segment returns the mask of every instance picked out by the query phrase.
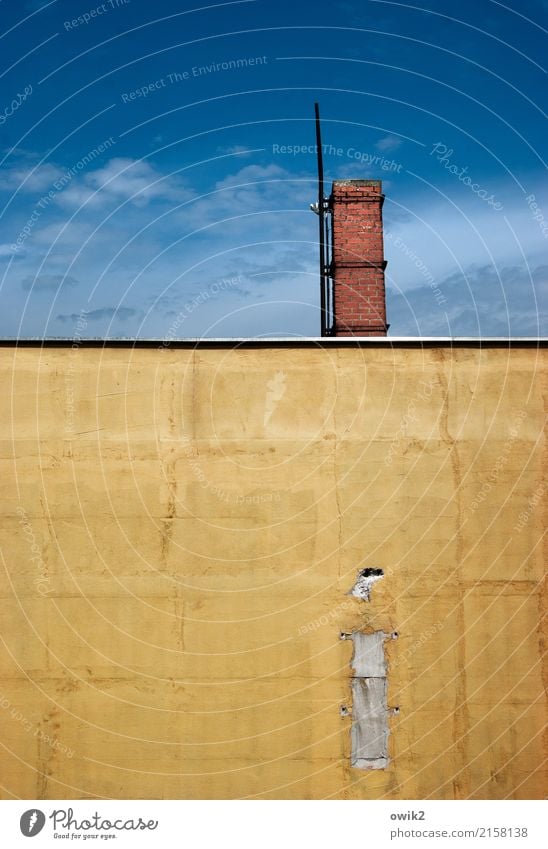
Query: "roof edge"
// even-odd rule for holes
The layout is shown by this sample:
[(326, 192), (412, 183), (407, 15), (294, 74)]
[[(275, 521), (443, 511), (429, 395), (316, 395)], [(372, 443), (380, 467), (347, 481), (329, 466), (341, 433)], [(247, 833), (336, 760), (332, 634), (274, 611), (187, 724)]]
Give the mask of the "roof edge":
[(216, 338), (154, 338), (146, 339), (124, 338), (95, 338), (81, 339), (77, 337), (71, 338), (0, 338), (0, 347), (42, 347), (46, 348), (65, 347), (77, 348), (92, 347), (137, 348), (155, 348), (159, 349), (205, 347), (320, 347), (324, 348), (341, 347), (475, 347), (545, 347), (548, 343), (548, 337), (389, 337), (312, 337)]

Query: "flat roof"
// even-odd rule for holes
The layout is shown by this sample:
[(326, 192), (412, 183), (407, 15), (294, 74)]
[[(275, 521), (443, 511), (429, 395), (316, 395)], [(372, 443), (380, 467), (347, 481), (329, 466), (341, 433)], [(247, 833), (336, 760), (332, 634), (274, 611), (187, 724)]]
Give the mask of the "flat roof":
[(499, 347), (544, 347), (548, 342), (548, 337), (342, 337), (318, 337), (198, 338), (150, 338), (146, 339), (128, 338), (90, 338), (82, 339), (77, 336), (70, 338), (66, 337), (50, 338), (25, 337), (16, 339), (12, 338), (0, 338), (0, 347), (42, 347), (51, 348), (58, 347), (167, 348), (208, 348), (244, 347), (248, 348), (281, 347), (416, 347)]

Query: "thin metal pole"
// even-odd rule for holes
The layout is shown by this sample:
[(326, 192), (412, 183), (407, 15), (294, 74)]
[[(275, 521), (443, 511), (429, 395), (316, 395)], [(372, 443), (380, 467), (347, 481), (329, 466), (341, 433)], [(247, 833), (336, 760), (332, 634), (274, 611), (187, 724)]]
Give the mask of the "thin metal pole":
[(329, 223), (329, 216), (327, 213), (325, 223), (325, 235), (326, 239), (325, 254), (325, 278), (326, 320), (325, 335), (331, 335), (333, 319), (332, 286), (329, 269), (330, 267), (330, 251), (331, 237)]
[(324, 190), (323, 157), (320, 121), (319, 104), (315, 102), (315, 119), (318, 174), (318, 198), (319, 232), (320, 268), (320, 298), (321, 320), (321, 336), (326, 336), (326, 288), (325, 269), (326, 265), (325, 254), (325, 231)]

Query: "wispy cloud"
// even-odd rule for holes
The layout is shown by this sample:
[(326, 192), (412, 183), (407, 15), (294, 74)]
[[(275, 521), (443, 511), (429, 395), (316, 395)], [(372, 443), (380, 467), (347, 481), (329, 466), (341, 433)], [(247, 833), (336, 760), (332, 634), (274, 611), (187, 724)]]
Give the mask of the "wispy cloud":
[(41, 192), (50, 189), (54, 183), (63, 173), (62, 169), (54, 164), (46, 163), (39, 165), (33, 165), (21, 163), (8, 168), (4, 168), (0, 173), (0, 191), (11, 192), (18, 190), (26, 192)]
[(392, 135), (388, 135), (375, 142), (375, 148), (383, 152), (388, 152), (393, 151), (401, 147), (402, 143), (402, 139), (396, 136)]
[(78, 281), (73, 277), (69, 275), (67, 276), (59, 274), (40, 274), (36, 277), (30, 276), (25, 277), (20, 284), (25, 291), (33, 290), (34, 292), (39, 291), (56, 290), (62, 287), (73, 287), (78, 285)]
[(387, 293), (387, 303), (391, 335), (429, 335), (534, 336), (546, 334), (548, 326), (548, 265), (537, 266), (529, 272), (524, 266), (508, 266), (498, 269), (490, 265), (480, 267), (472, 266), (461, 272), (455, 272), (435, 282), (436, 289), (443, 294), (443, 304), (434, 294), (431, 286), (425, 285), (402, 292), (390, 288)]
[(234, 145), (226, 147), (217, 147), (217, 153), (221, 155), (237, 155), (241, 157), (245, 157), (253, 155), (253, 151), (249, 150), (247, 147), (240, 145)]
[(179, 177), (161, 173), (148, 162), (126, 158), (118, 157), (110, 160), (102, 167), (87, 173), (72, 182), (69, 187), (60, 193), (59, 199), (62, 204), (78, 207), (87, 202), (95, 206), (103, 206), (128, 201), (138, 206), (143, 206), (153, 201), (182, 201), (191, 197), (191, 193), (186, 189)]
[[(119, 157), (75, 176), (38, 218), (6, 278), (3, 291), (9, 308), (0, 317), (0, 333), (10, 333), (8, 325), (24, 306), (23, 290), (30, 293), (23, 332), (32, 335), (61, 333), (78, 318), (82, 304), (86, 304), (90, 334), (163, 336), (182, 311), (186, 319), (178, 325), (178, 335), (314, 334), (318, 330), (317, 219), (308, 211), (316, 189), (316, 176), (284, 161), (232, 161), (232, 171), (220, 178), (171, 176), (157, 164)], [(534, 296), (541, 300), (547, 283), (538, 254), (545, 244), (522, 196), (505, 199), (503, 219), (465, 191), (456, 206), (432, 193), (391, 192), (388, 185), (391, 175), (382, 175), (387, 198), (384, 206), (389, 318), (392, 334), (475, 335), (535, 334), (538, 323)], [(12, 253), (9, 243), (0, 247), (0, 263), (7, 269)], [(25, 207), (15, 220), (15, 235), (30, 215)], [(17, 167), (22, 173), (34, 164), (26, 153)], [(221, 280), (237, 276), (237, 285), (218, 287)], [(444, 303), (437, 301), (429, 281), (443, 292)], [(535, 269), (532, 285), (527, 275), (527, 263)], [(49, 311), (43, 309), (46, 293), (53, 304)], [(185, 304), (196, 300), (196, 305), (185, 311)], [(97, 190), (94, 200), (80, 207)]]
[[(105, 307), (85, 312), (85, 318), (87, 322), (98, 322), (108, 320), (116, 319), (122, 322), (128, 321), (128, 320), (142, 315), (142, 312), (133, 308), (121, 307)], [(81, 314), (72, 313), (70, 314), (61, 314), (57, 315), (57, 319), (63, 323), (73, 323), (77, 321), (81, 318)]]

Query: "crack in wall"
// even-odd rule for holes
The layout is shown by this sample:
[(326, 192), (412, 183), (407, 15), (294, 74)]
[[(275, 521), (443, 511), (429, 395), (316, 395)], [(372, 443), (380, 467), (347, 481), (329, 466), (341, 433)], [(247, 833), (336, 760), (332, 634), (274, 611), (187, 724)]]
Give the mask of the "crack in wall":
[(462, 486), (463, 478), (457, 438), (452, 436), (449, 430), (449, 382), (444, 370), (445, 355), (441, 350), (438, 354), (439, 368), (435, 371), (442, 394), (442, 406), (439, 417), (440, 435), (448, 449), (453, 479), (457, 512), (455, 531), (453, 538), (455, 542), (456, 576), (460, 590), (459, 595), (460, 602), (456, 608), (457, 628), (459, 636), (455, 643), (459, 673), (456, 682), (455, 702), (453, 716), (453, 734), (461, 766), (453, 778), (453, 791), (455, 799), (468, 798), (470, 793), (470, 772), (468, 767), (467, 740), (466, 729), (470, 727), (470, 720), (468, 708), (465, 643), (466, 629), (464, 603), (467, 593), (463, 585), (462, 564), (465, 558), (462, 529), (466, 521), (463, 517), (462, 500)]

